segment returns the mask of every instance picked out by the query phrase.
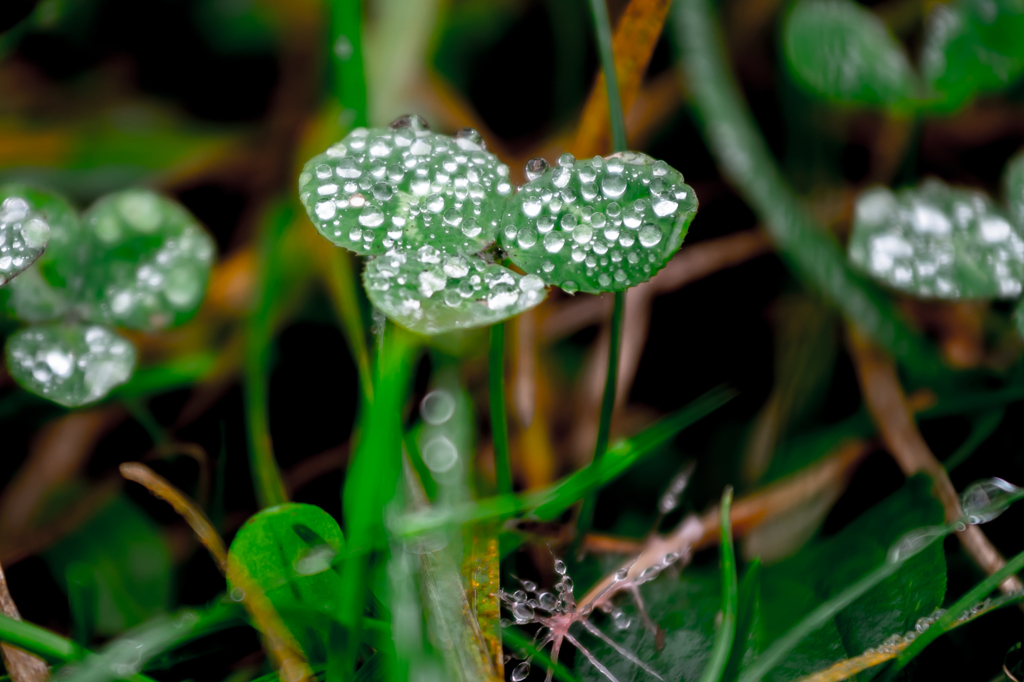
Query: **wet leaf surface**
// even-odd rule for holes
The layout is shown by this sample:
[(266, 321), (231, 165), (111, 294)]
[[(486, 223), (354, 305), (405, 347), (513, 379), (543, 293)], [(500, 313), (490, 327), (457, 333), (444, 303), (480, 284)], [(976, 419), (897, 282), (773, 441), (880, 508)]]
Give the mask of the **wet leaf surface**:
[(74, 220), (74, 214), (64, 201), (56, 195), (21, 185), (0, 186), (0, 284), (4, 284), (25, 270), (41, 256), (50, 238), (51, 223)]

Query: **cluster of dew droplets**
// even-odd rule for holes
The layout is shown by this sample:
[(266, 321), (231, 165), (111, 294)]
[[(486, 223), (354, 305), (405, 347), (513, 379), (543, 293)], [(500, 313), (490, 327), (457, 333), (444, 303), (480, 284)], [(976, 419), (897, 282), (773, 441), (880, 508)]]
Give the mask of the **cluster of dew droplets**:
[[(499, 593), (500, 602), (511, 612), (516, 625), (537, 624), (542, 626), (534, 636), (535, 649), (540, 650), (551, 644), (551, 660), (557, 662), (563, 640), (568, 641), (599, 671), (613, 682), (618, 682), (616, 677), (568, 630), (577, 623), (586, 631), (614, 649), (619, 654), (651, 675), (660, 680), (661, 676), (633, 653), (625, 649), (589, 621), (596, 603), (601, 603), (601, 610), (611, 613), (613, 623), (617, 629), (629, 628), (630, 620), (622, 610), (610, 606), (609, 601), (601, 602), (600, 598), (609, 591), (619, 587), (628, 580), (629, 566), (616, 571), (611, 582), (594, 598), (579, 608), (573, 592), (574, 585), (563, 560), (555, 558), (554, 571), (559, 577), (553, 592), (539, 588), (537, 584), (528, 580), (520, 580), (521, 588), (510, 593), (502, 589)], [(510, 677), (515, 682), (521, 682), (530, 674), (532, 657), (528, 657), (515, 666)], [(513, 620), (501, 619), (501, 627), (510, 627)], [(546, 681), (552, 680), (553, 668), (548, 670)]]
[[(571, 260), (588, 280), (595, 280), (598, 286), (624, 288), (631, 283), (645, 280), (663, 263), (665, 255), (654, 249), (674, 227), (678, 215), (691, 190), (682, 184), (682, 176), (665, 163), (635, 152), (622, 152), (609, 157), (577, 161), (570, 153), (563, 154), (554, 169), (542, 158), (530, 159), (524, 171), (530, 183), (521, 188), (508, 213), (498, 238), (516, 261), (523, 253), (540, 259), (539, 269), (551, 277), (556, 276), (554, 258), (568, 249)], [(573, 279), (555, 282), (571, 294), (579, 290), (580, 284)]]
[(50, 234), (50, 226), (41, 212), (33, 210), (27, 199), (18, 196), (9, 196), (0, 203), (0, 284), (3, 284), (29, 266), (42, 252), (48, 241)]

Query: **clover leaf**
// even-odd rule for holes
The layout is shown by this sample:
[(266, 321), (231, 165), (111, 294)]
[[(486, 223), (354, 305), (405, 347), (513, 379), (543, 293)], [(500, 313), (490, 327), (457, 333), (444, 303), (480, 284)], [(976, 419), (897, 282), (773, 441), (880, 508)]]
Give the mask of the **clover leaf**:
[(22, 185), (13, 184), (0, 187), (0, 285), (5, 284), (28, 268), (43, 254), (53, 229), (59, 229), (63, 223), (77, 220), (69, 204), (59, 196)]
[(21, 320), (31, 323), (62, 321), (56, 324), (28, 328), (10, 337), (6, 354), (12, 375), (25, 389), (69, 407), (78, 406), (104, 398), (113, 387), (130, 379), (135, 363), (135, 350), (131, 343), (100, 324), (142, 330), (155, 330), (181, 323), (195, 312), (203, 296), (215, 252), (214, 241), (182, 206), (149, 190), (134, 189), (108, 195), (95, 203), (80, 220), (64, 199), (55, 194), (18, 186), (9, 196), (30, 206), (46, 220), (49, 228), (49, 245), (36, 262), (5, 287), (7, 307)]
[(881, 20), (869, 10), (849, 0), (800, 0), (786, 16), (782, 41), (789, 68), (799, 83), (819, 96), (839, 103), (884, 106), (897, 105), (911, 101), (916, 95), (916, 77), (904, 48), (892, 35)]
[(131, 377), (136, 361), (136, 351), (131, 342), (103, 326), (67, 323), (33, 326), (15, 333), (8, 340), (6, 346), (7, 367), (13, 378), (23, 387), (36, 394), (68, 407), (83, 405), (103, 398), (116, 386), (125, 382)]
[(362, 255), (380, 255), (391, 249), (428, 244), (444, 252), (469, 254), (478, 252), (493, 242), (506, 198), (512, 191), (508, 168), (489, 152), (478, 132), (466, 128), (453, 137), (432, 133), (418, 116), (403, 116), (386, 128), (359, 128), (306, 164), (299, 178), (300, 198), (317, 230), (328, 240)]
[(694, 190), (683, 183), (683, 176), (664, 162), (637, 152), (621, 152), (610, 156), (577, 161), (570, 154), (563, 155), (553, 170), (539, 159), (527, 167), (530, 180), (511, 200), (499, 233), (499, 243), (516, 266), (572, 293), (579, 291), (590, 293), (621, 291), (649, 279), (666, 264), (680, 246), (698, 207)]
[(1021, 294), (1024, 281), (1024, 234), (1021, 227), (1013, 224), (999, 207), (981, 192), (951, 187), (931, 178), (915, 188), (893, 192), (884, 188), (872, 189), (861, 194), (857, 201), (849, 251), (851, 261), (874, 278), (893, 288), (916, 296), (943, 299), (974, 299), (1015, 298)]

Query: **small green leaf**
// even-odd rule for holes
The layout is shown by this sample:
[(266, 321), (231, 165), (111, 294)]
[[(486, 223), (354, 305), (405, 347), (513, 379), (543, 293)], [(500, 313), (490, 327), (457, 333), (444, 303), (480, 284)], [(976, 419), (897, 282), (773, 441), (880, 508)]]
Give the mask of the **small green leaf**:
[(1011, 221), (1015, 223), (1019, 229), (1024, 230), (1024, 151), (1021, 151), (1011, 158), (1004, 169), (1002, 182), (1005, 200)]
[(894, 192), (884, 188), (871, 189), (861, 194), (857, 201), (849, 251), (852, 263), (876, 279), (896, 289), (916, 296), (951, 300), (966, 299), (1014, 298), (1020, 295), (1024, 278), (1024, 240), (1021, 227), (1014, 226), (991, 200), (981, 192), (951, 187), (931, 178), (918, 187)]
[(53, 194), (19, 185), (0, 186), (0, 285), (4, 284), (25, 270), (41, 256), (50, 238), (51, 223), (74, 217), (73, 212), (61, 198)]
[(116, 386), (126, 382), (131, 377), (136, 361), (136, 351), (131, 342), (103, 326), (67, 323), (35, 326), (19, 331), (9, 337), (6, 346), (7, 367), (12, 376), (21, 386), (38, 395), (68, 407), (76, 407), (102, 399)]
[(171, 555), (158, 527), (132, 502), (119, 496), (88, 521), (47, 550), (44, 556), (58, 584), (64, 585), (68, 569), (72, 564), (80, 571), (91, 570), (91, 583), (95, 591), (97, 611), (95, 624), (98, 635), (113, 635), (140, 624), (153, 616), (166, 612), (170, 605), (172, 590)]
[(1018, 0), (958, 0), (949, 4), (935, 3), (926, 20), (920, 60), (921, 69), (937, 108), (941, 110), (953, 110), (968, 102), (977, 94), (1001, 90), (1016, 81), (1024, 71), (1024, 4)]
[(539, 304), (547, 296), (543, 280), (535, 275), (523, 276), (498, 264), (488, 263), (480, 257), (444, 254), (429, 244), (415, 250), (403, 251), (394, 250), (367, 263), (363, 279), (370, 301), (389, 318), (411, 331), (428, 335), (489, 325), (507, 319)]
[(427, 244), (447, 253), (476, 254), (493, 242), (506, 200), (512, 191), (508, 168), (489, 152), (478, 132), (466, 128), (453, 137), (431, 133), (418, 116), (402, 116), (387, 128), (357, 129), (306, 164), (299, 178), (300, 198), (318, 232), (333, 243), (363, 255), (380, 255), (392, 248), (416, 247)]
[(521, 188), (510, 203), (499, 236), (501, 246), (518, 267), (570, 292), (598, 293), (623, 290), (649, 279), (678, 251), (698, 207), (694, 190), (683, 183), (683, 176), (665, 163), (638, 152), (626, 152), (580, 161), (564, 154), (556, 168), (548, 170), (546, 163), (536, 164), (530, 174), (539, 174)]
[(78, 307), (86, 319), (134, 329), (148, 330), (165, 328), (182, 322), (193, 314), (202, 300), (215, 252), (213, 240), (188, 212), (176, 202), (147, 190), (133, 189), (105, 196), (92, 206), (82, 218), (88, 239), (88, 257), (84, 259), (85, 276), (78, 297)]
[(341, 529), (329, 514), (316, 506), (298, 503), (287, 503), (262, 510), (245, 523), (232, 541), (228, 556), (228, 579), (233, 586), (239, 571), (244, 571), (250, 581), (263, 591), (313, 664), (326, 662), (330, 633), (335, 620), (341, 581), (332, 562), (345, 545)]
[(903, 46), (894, 38), (880, 19), (864, 7), (848, 0), (800, 0), (786, 17), (783, 33), (783, 43), (789, 68), (799, 83), (822, 98), (839, 103), (881, 106), (891, 106), (906, 103), (914, 98), (916, 86), (914, 73)]

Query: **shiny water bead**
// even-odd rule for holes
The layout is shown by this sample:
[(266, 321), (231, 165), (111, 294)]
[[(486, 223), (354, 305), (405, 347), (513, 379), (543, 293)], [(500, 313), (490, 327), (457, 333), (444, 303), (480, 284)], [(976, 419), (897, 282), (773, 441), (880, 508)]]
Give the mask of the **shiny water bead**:
[(415, 332), (428, 335), (489, 325), (516, 315), (540, 303), (546, 295), (544, 281), (534, 275), (522, 276), (500, 265), (489, 263), (478, 257), (446, 254), (427, 244), (417, 250), (393, 250), (368, 262), (363, 275), (364, 284), (371, 302), (391, 320)]
[(918, 187), (894, 192), (884, 188), (873, 188), (861, 194), (857, 201), (849, 250), (850, 261), (874, 278), (898, 290), (921, 297), (951, 300), (968, 299), (1015, 298), (1021, 295), (1024, 282), (1024, 226), (1014, 225), (990, 199), (980, 192), (951, 187), (931, 178)]
[(215, 246), (211, 237), (192, 215), (176, 202), (148, 190), (134, 189), (108, 195), (96, 202), (84, 215), (82, 220), (87, 247), (81, 288), (75, 307), (88, 320), (141, 330), (161, 329), (182, 322), (193, 314), (202, 300), (215, 254)]
[(544, 175), (549, 169), (549, 164), (544, 158), (536, 157), (531, 159), (526, 163), (525, 172), (528, 180), (532, 181)]
[(75, 219), (73, 212), (64, 200), (53, 194), (21, 185), (8, 185), (0, 187), (0, 285), (5, 284), (28, 268), (42, 255), (50, 238), (51, 222)]
[(31, 327), (17, 332), (8, 339), (6, 347), (7, 369), (21, 386), (38, 395), (68, 407), (76, 407), (102, 399), (115, 387), (127, 381), (132, 374), (136, 360), (136, 350), (130, 342), (107, 328), (98, 325), (54, 324)]
[(567, 290), (593, 293), (624, 290), (651, 278), (676, 253), (696, 212), (697, 200), (692, 188), (684, 184), (682, 175), (661, 161), (636, 152), (627, 152), (580, 161), (563, 154), (557, 167), (527, 174), (532, 179), (512, 198), (502, 224), (514, 224), (518, 229), (513, 240), (499, 232), (499, 243), (517, 266)]
[(355, 129), (341, 141), (307, 162), (299, 178), (300, 198), (318, 232), (333, 243), (363, 255), (380, 255), (391, 249), (431, 244), (444, 253), (476, 254), (494, 241), (505, 202), (512, 192), (508, 168), (487, 150), (480, 133), (468, 128), (458, 131), (454, 137), (432, 133), (420, 117), (412, 115), (399, 118), (388, 128)]

